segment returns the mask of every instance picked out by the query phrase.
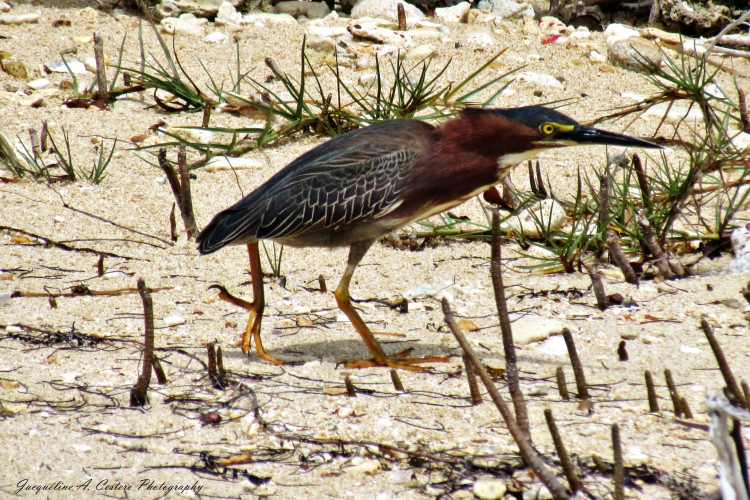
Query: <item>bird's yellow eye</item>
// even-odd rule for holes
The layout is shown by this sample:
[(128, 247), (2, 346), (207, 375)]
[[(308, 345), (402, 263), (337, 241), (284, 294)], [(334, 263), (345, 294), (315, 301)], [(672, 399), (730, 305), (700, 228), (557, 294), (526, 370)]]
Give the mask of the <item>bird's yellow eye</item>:
[(550, 123), (543, 123), (540, 128), (543, 134), (548, 135), (552, 135), (555, 131), (556, 130), (554, 125)]

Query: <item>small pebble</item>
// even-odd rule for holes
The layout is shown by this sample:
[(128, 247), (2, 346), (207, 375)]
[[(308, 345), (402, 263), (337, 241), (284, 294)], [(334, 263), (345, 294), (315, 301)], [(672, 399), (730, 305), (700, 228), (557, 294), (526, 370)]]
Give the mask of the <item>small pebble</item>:
[(28, 85), (34, 90), (40, 90), (45, 88), (49, 86), (50, 85), (50, 81), (46, 78), (43, 78), (31, 81)]
[(362, 462), (352, 467), (351, 470), (356, 473), (373, 474), (379, 471), (381, 467), (379, 460), (373, 459), (364, 459)]
[[(563, 85), (558, 79), (551, 75), (545, 73), (535, 72), (522, 72), (516, 77), (518, 81), (534, 84), (544, 88), (564, 89)], [(542, 200), (546, 202), (550, 200)]]
[(534, 350), (535, 353), (546, 356), (557, 357), (564, 357), (568, 355), (567, 347), (563, 338), (561, 335), (553, 335), (539, 344)]
[(362, 86), (369, 86), (373, 85), (376, 81), (378, 76), (374, 73), (365, 73), (360, 76), (358, 80), (358, 84)]
[(7, 73), (17, 78), (22, 79), (26, 79), (28, 76), (28, 71), (26, 67), (25, 63), (16, 56), (6, 56), (2, 60), (2, 69)]
[(405, 56), (405, 60), (411, 60), (420, 61), (426, 59), (431, 56), (435, 53), (435, 48), (430, 45), (421, 45), (408, 52)]
[(605, 56), (594, 50), (593, 49), (589, 55), (589, 60), (595, 63), (601, 63), (605, 61), (606, 61), (606, 56)]
[(163, 320), (165, 326), (172, 326), (183, 323), (185, 320), (182, 316), (178, 315), (172, 315), (165, 317)]
[(205, 19), (198, 19), (192, 14), (183, 14), (178, 18), (169, 17), (161, 20), (162, 31), (168, 34), (173, 34), (178, 36), (183, 35), (187, 35), (198, 36), (203, 34), (203, 24), (206, 24), (207, 20)]
[(37, 23), (41, 16), (41, 12), (35, 12), (37, 13), (15, 14), (6, 14), (0, 15), (0, 24), (16, 24), (33, 23)]
[(434, 9), (434, 18), (443, 23), (458, 23), (465, 19), (465, 17), (472, 5), (469, 2), (463, 1), (451, 7), (438, 8)]
[(500, 479), (496, 479), (481, 479), (476, 482), (473, 487), (473, 492), (475, 496), (482, 500), (497, 500), (503, 497), (507, 490), (507, 486), (504, 480)]
[(413, 471), (406, 469), (399, 469), (395, 470), (392, 470), (387, 474), (388, 482), (392, 484), (405, 484), (410, 482), (414, 473)]
[(697, 348), (689, 346), (683, 345), (682, 344), (679, 348), (680, 351), (684, 353), (691, 354), (697, 354), (701, 353), (701, 350)]
[(487, 50), (492, 49), (498, 45), (495, 40), (492, 36), (485, 32), (476, 32), (469, 35), (461, 44), (467, 46), (477, 49), (483, 49)]
[(48, 63), (45, 63), (44, 68), (47, 71), (53, 73), (65, 73), (82, 74), (88, 72), (85, 63), (75, 58), (66, 58), (64, 63), (62, 60)]
[(219, 31), (215, 31), (204, 37), (204, 42), (209, 43), (224, 43), (228, 38), (226, 35)]
[(23, 97), (18, 101), (20, 105), (27, 107), (36, 108), (42, 106), (44, 101), (44, 97), (39, 94), (34, 93)]
[(524, 491), (522, 496), (523, 500), (552, 500), (553, 497), (550, 491), (544, 486), (539, 486), (539, 488), (530, 488)]

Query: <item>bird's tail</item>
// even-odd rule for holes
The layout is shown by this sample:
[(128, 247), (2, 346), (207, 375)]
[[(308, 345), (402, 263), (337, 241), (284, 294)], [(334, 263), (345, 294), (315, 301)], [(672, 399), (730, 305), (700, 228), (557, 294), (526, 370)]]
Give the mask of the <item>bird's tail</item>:
[(225, 246), (217, 230), (216, 218), (214, 218), (209, 225), (204, 228), (199, 234), (196, 239), (198, 246), (198, 250), (200, 254), (207, 254), (212, 253)]
[(201, 254), (207, 254), (215, 252), (225, 246), (236, 244), (246, 244), (258, 241), (258, 234), (260, 221), (257, 210), (248, 209), (244, 199), (234, 205), (216, 214), (209, 224), (203, 229), (197, 237), (198, 249)]
[(211, 221), (200, 233), (197, 237), (196, 240), (200, 254), (210, 254), (231, 243), (226, 226), (226, 212), (219, 212)]

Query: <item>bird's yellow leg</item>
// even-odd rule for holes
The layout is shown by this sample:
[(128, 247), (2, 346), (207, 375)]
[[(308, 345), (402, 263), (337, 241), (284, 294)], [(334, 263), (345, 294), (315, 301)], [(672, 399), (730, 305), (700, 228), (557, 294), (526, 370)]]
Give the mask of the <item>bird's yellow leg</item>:
[(410, 358), (402, 358), (398, 355), (393, 359), (389, 359), (385, 354), (382, 348), (353, 306), (349, 292), (350, 281), (356, 268), (374, 241), (357, 242), (351, 246), (346, 269), (335, 292), (338, 306), (344, 312), (367, 346), (373, 356), (372, 360), (353, 361), (345, 364), (346, 368), (360, 368), (378, 366), (385, 366), (416, 371), (425, 371), (424, 367), (412, 366), (417, 363), (436, 362), (445, 362), (449, 359), (442, 357)]
[(238, 297), (233, 297), (222, 285), (213, 285), (209, 288), (215, 288), (219, 290), (219, 297), (223, 300), (227, 301), (248, 311), (250, 314), (247, 325), (240, 344), (244, 354), (249, 354), (251, 343), (251, 336), (255, 339), (256, 351), (260, 357), (274, 364), (279, 365), (283, 364), (281, 361), (267, 354), (263, 347), (260, 334), (262, 318), (265, 303), (264, 296), (263, 276), (261, 267), (260, 256), (257, 242), (247, 245), (253, 289), (253, 301), (249, 302)]
[(244, 335), (242, 341), (242, 352), (249, 355), (250, 345), (250, 334), (254, 338), (257, 352), (260, 357), (276, 365), (284, 364), (281, 361), (267, 354), (263, 347), (261, 339), (261, 323), (265, 304), (263, 279), (258, 242), (247, 244), (253, 291), (253, 299), (252, 306), (249, 310), (250, 314)]

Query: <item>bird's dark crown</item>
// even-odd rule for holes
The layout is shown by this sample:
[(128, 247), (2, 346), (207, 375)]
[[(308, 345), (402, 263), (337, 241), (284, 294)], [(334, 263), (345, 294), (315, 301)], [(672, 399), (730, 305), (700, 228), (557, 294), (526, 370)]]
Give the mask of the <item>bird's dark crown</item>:
[(537, 133), (542, 138), (550, 138), (560, 133), (571, 132), (580, 127), (580, 124), (571, 118), (555, 110), (541, 106), (527, 106), (515, 108), (467, 108), (461, 111), (464, 116), (477, 118), (483, 114), (487, 116), (495, 116), (502, 119), (518, 131), (518, 127), (527, 127)]
[(521, 123), (535, 129), (545, 123), (556, 123), (562, 125), (573, 126), (580, 125), (575, 120), (553, 109), (542, 106), (523, 106), (525, 107), (511, 108), (467, 108), (462, 111), (470, 113), (482, 112), (492, 113), (504, 117), (512, 122)]

